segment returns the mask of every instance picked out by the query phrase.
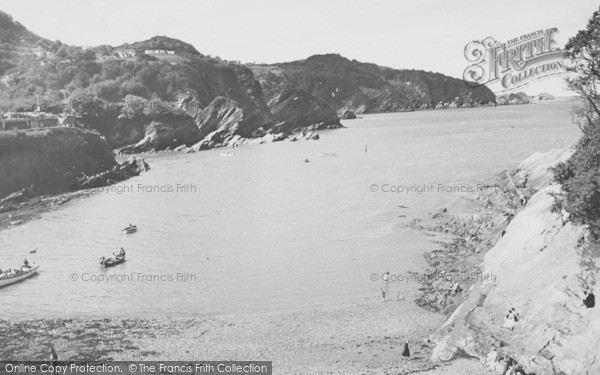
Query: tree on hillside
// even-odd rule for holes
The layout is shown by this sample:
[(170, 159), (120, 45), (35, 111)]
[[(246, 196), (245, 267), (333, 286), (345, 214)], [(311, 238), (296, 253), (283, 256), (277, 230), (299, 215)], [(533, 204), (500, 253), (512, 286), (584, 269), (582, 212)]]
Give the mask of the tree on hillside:
[(568, 61), (568, 65), (567, 70), (575, 73), (575, 77), (567, 79), (567, 83), (570, 89), (580, 95), (583, 100), (584, 110), (577, 112), (585, 122), (582, 129), (585, 133), (587, 130), (585, 125), (592, 125), (593, 119), (600, 117), (600, 15), (600, 11), (595, 11), (586, 28), (579, 31), (575, 37), (570, 38), (565, 48)]
[(566, 46), (566, 54), (569, 64), (569, 70), (574, 73), (574, 77), (567, 79), (567, 83), (572, 90), (579, 94), (583, 106), (574, 110), (575, 121), (584, 133), (576, 146), (575, 152), (569, 161), (559, 164), (554, 170), (554, 176), (557, 181), (562, 184), (565, 195), (565, 207), (575, 223), (588, 224), (593, 233), (600, 236), (600, 87), (600, 11), (595, 11), (585, 30), (580, 31), (570, 39)]

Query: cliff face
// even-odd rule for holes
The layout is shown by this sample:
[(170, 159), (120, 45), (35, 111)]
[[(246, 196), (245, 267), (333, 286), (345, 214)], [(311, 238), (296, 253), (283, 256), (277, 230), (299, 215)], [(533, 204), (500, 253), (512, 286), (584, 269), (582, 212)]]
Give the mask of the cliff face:
[(33, 185), (39, 193), (51, 193), (67, 191), (72, 183), (80, 176), (95, 174), (108, 170), (118, 165), (115, 160), (110, 146), (100, 135), (93, 133), (72, 128), (54, 128), (45, 130), (0, 132), (0, 188), (0, 198)]
[(323, 126), (336, 127), (341, 126), (336, 112), (330, 105), (302, 90), (294, 89), (284, 89), (269, 100), (269, 105), (275, 117), (282, 123), (280, 126), (283, 130), (288, 132), (303, 127), (322, 124)]
[[(522, 163), (516, 176), (527, 181), (527, 187), (535, 192), (524, 207), (509, 224), (504, 235), (485, 255), (482, 274), (494, 276), (474, 285), (465, 301), (457, 308), (442, 328), (442, 337), (433, 354), (433, 359), (443, 361), (465, 354), (484, 358), (494, 344), (503, 353), (515, 359), (529, 371), (539, 374), (600, 374), (600, 307), (588, 308), (583, 304), (584, 291), (589, 288), (598, 296), (600, 285), (596, 283), (600, 262), (597, 246), (588, 242), (586, 229), (568, 222), (568, 214), (556, 206), (554, 195), (560, 191), (560, 185), (551, 184), (548, 168), (571, 157), (570, 149), (543, 154), (536, 154)], [(520, 317), (512, 331), (502, 327), (510, 308), (515, 308)]]
[(145, 133), (144, 138), (134, 145), (121, 149), (120, 153), (138, 153), (153, 150), (163, 150), (169, 148), (175, 148), (179, 146), (190, 146), (200, 140), (200, 131), (192, 119), (187, 116), (166, 116), (161, 119), (153, 120), (145, 129)]
[[(0, 11), (0, 41), (6, 53), (0, 57), (0, 110), (34, 110), (39, 100), (43, 111), (58, 113), (67, 110), (76, 113), (80, 125), (97, 131), (107, 138), (113, 148), (131, 145), (128, 150), (142, 151), (187, 146), (197, 141), (198, 132), (190, 129), (183, 131), (178, 116), (185, 115), (195, 119), (201, 134), (208, 128), (228, 130), (215, 135), (214, 145), (227, 143), (231, 137), (253, 138), (257, 131), (262, 138), (265, 132), (284, 133), (311, 129), (340, 127), (336, 111), (351, 109), (359, 113), (403, 110), (406, 103), (422, 108), (440, 107), (440, 102), (462, 104), (470, 102), (493, 102), (495, 97), (486, 87), (470, 88), (461, 80), (434, 73), (410, 70), (397, 70), (347, 59), (338, 55), (317, 55), (304, 60), (280, 64), (247, 66), (204, 55), (189, 44), (173, 38), (158, 36), (147, 40), (114, 47), (106, 45), (86, 49), (47, 40), (37, 36)], [(230, 116), (218, 116), (226, 122), (216, 124), (202, 122), (208, 113), (224, 106), (215, 100), (220, 97), (228, 99), (241, 111), (242, 117), (233, 128)], [(132, 97), (134, 102), (144, 103), (143, 109), (122, 104)], [(170, 115), (173, 120), (163, 121)]]
[(410, 70), (399, 70), (351, 60), (335, 54), (312, 56), (305, 60), (269, 65), (256, 65), (251, 68), (263, 87), (267, 102), (285, 88), (294, 88), (302, 90), (324, 101), (337, 110), (350, 109), (358, 113), (383, 112), (404, 110), (404, 104), (414, 104), (419, 107), (423, 106), (434, 107), (440, 102), (449, 102), (456, 101), (458, 105), (464, 102), (495, 102), (495, 95), (486, 87), (471, 88), (461, 80), (449, 77), (438, 73)]

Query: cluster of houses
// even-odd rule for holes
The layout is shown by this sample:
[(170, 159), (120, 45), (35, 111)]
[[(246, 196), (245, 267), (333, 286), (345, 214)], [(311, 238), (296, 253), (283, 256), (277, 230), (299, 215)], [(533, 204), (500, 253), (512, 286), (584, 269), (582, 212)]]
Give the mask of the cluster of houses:
[[(127, 58), (136, 57), (138, 53), (134, 50), (132, 49), (129, 49), (125, 50), (120, 50), (115, 52), (114, 55), (119, 58)], [(146, 50), (145, 49), (144, 54), (149, 55), (174, 55), (176, 51), (169, 50), (157, 49), (155, 50)]]
[(136, 51), (134, 50), (122, 50), (115, 52), (115, 55), (120, 58), (123, 58), (136, 57)]
[(171, 55), (175, 54), (175, 52), (170, 50), (166, 50), (158, 49), (156, 50), (146, 50), (143, 52), (147, 55)]
[[(139, 54), (133, 49), (123, 49), (114, 52), (113, 57), (122, 58), (134, 58)], [(175, 51), (172, 50), (157, 49), (153, 50), (145, 50), (143, 54), (156, 56), (157, 55), (174, 55)], [(51, 52), (42, 49), (38, 49), (32, 52), (36, 57), (41, 58), (49, 58), (54, 56), (55, 54)], [(110, 58), (110, 55), (99, 56), (99, 60), (104, 60)], [(84, 50), (91, 49), (93, 47), (83, 47)]]

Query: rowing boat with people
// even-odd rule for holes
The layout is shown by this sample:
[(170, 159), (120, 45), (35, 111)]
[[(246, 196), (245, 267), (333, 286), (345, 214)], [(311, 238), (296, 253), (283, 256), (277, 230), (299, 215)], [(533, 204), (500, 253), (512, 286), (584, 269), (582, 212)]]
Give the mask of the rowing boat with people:
[(119, 256), (112, 257), (107, 259), (101, 258), (100, 264), (104, 267), (106, 268), (115, 266), (124, 262), (125, 262), (125, 256), (123, 255), (117, 255)]
[(0, 288), (6, 286), (13, 284), (26, 279), (34, 275), (38, 272), (39, 265), (35, 264), (31, 264), (30, 266), (22, 266), (21, 268), (7, 272), (8, 271), (3, 271), (0, 275)]
[(137, 230), (137, 226), (135, 225), (130, 224), (129, 226), (123, 229), (122, 230), (123, 233), (130, 234), (135, 233)]

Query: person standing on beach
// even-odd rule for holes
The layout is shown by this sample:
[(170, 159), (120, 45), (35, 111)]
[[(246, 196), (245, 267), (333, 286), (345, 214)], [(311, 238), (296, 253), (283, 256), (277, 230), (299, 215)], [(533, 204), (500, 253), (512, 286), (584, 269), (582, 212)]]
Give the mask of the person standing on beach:
[(50, 357), (51, 363), (54, 369), (54, 375), (57, 375), (57, 369), (56, 371), (58, 364), (58, 356), (52, 343), (49, 344), (50, 348)]
[[(389, 278), (390, 274), (389, 271), (383, 274), (382, 279), (384, 282), (384, 286), (383, 290), (386, 296), (390, 295), (389, 294)], [(384, 301), (385, 299), (385, 297), (384, 296)]]
[(408, 344), (408, 340), (407, 342), (405, 342), (404, 348), (402, 354), (402, 356), (406, 357), (410, 357), (410, 352)]
[(591, 308), (595, 307), (595, 296), (591, 290), (589, 289), (587, 289), (584, 296), (583, 303), (587, 308)]

